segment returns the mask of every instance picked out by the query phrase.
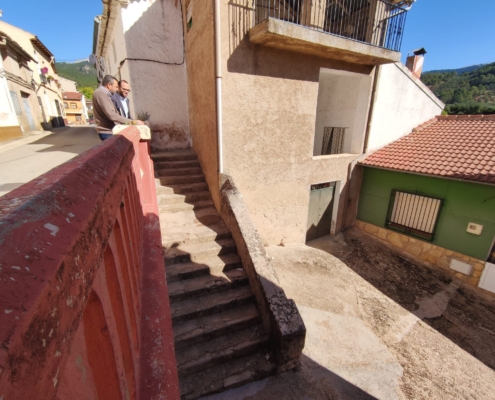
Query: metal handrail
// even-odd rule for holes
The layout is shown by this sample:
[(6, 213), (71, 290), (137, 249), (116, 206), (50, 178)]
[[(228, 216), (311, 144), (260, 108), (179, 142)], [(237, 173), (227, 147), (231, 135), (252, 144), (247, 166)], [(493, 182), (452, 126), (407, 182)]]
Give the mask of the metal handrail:
[(269, 18), (273, 18), (304, 26), (308, 28), (395, 51), (400, 51), (407, 13), (407, 9), (385, 0), (255, 0), (255, 18), (257, 24)]

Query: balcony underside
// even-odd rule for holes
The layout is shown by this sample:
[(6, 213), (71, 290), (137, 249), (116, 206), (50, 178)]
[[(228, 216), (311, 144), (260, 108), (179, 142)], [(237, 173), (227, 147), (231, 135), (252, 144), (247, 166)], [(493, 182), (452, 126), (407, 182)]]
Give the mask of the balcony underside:
[(318, 31), (299, 25), (272, 18), (268, 18), (251, 29), (249, 33), (249, 37), (251, 42), (259, 45), (282, 49), (299, 53), (315, 55), (320, 57), (353, 63), (368, 65), (378, 65), (390, 63), (394, 63), (400, 61), (401, 56), (400, 52), (394, 51), (323, 32)]

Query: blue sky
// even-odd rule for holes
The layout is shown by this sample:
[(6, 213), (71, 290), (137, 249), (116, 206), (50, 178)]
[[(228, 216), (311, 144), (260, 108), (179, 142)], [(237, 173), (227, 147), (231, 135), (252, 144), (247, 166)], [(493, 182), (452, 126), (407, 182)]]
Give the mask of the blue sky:
[[(484, 63), (495, 62), (495, 0), (417, 0), (408, 14), (402, 47), (403, 61), (408, 51), (424, 46), (428, 52), (425, 59), (425, 70), (455, 68)], [(3, 11), (3, 21), (17, 26), (36, 34), (55, 55), (58, 61), (82, 59), (88, 57), (92, 50), (93, 17), (102, 12), (102, 0), (0, 0), (0, 7)]]

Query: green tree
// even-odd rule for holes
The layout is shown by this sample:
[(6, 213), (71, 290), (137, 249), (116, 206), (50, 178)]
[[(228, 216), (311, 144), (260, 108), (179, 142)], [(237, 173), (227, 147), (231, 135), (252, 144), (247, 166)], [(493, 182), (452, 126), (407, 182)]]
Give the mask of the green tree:
[(79, 88), (79, 92), (83, 94), (87, 99), (92, 99), (93, 93), (95, 89), (92, 87), (81, 87), (83, 88)]

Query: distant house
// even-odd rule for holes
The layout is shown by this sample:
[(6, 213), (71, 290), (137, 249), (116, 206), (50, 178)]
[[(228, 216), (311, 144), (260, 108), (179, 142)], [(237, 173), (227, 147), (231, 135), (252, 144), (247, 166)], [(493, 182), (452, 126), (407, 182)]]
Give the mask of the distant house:
[(36, 111), (39, 107), (36, 100), (35, 87), (32, 81), (32, 72), (28, 65), (29, 61), (33, 61), (32, 56), (7, 34), (0, 31), (0, 134), (0, 142), (20, 137), (26, 132), (38, 129), (41, 129), (39, 118), (37, 118)]
[(30, 104), (34, 104), (32, 111), (34, 120), (42, 122), (49, 124), (53, 118), (65, 116), (62, 104), (62, 94), (60, 80), (55, 65), (55, 57), (37, 36), (0, 20), (0, 31), (4, 32), (14, 40), (28, 53), (31, 58), (27, 65), (30, 71), (30, 75), (29, 82), (33, 82), (35, 86), (35, 96), (33, 93), (33, 99), (29, 99)]
[(450, 271), (463, 281), (495, 292), (495, 116), (438, 116), (414, 130), (411, 134), (380, 149), (359, 163), (364, 168), (364, 172), (359, 203), (357, 226), (426, 261)]
[(77, 84), (75, 81), (60, 77), (59, 79), (61, 86), (62, 91), (65, 92), (76, 92), (78, 91)]
[(66, 115), (66, 118), (70, 126), (71, 125), (79, 125), (86, 124), (87, 115), (85, 109), (86, 104), (84, 98), (82, 94), (78, 92), (63, 92), (63, 103)]

